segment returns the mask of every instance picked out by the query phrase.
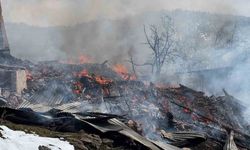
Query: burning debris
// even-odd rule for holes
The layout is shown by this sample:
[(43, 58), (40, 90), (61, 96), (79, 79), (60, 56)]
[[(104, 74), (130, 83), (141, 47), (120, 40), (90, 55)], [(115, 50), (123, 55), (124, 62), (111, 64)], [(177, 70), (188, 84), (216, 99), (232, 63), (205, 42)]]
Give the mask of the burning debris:
[[(214, 96), (205, 96), (204, 93), (195, 91), (182, 85), (174, 87), (171, 87), (138, 81), (131, 78), (126, 78), (116, 69), (111, 69), (105, 64), (64, 64), (56, 62), (48, 63), (45, 62), (29, 67), (26, 72), (27, 82), (27, 88), (23, 91), (21, 96), (17, 96), (18, 102), (7, 96), (3, 99), (8, 103), (6, 105), (16, 109), (11, 110), (3, 108), (1, 115), (5, 115), (4, 120), (10, 121), (14, 123), (44, 127), (48, 129), (63, 132), (77, 132), (81, 130), (88, 132), (92, 131), (92, 127), (102, 133), (115, 132), (121, 136), (125, 136), (129, 139), (137, 141), (135, 146), (139, 149), (145, 146), (151, 149), (162, 149), (170, 145), (181, 148), (188, 147), (192, 149), (222, 149), (227, 142), (225, 141), (232, 135), (228, 136), (228, 131), (234, 132), (234, 141), (238, 148), (249, 149), (250, 141), (248, 140), (250, 136), (248, 125), (244, 120), (242, 116), (242, 111), (246, 108), (237, 102), (239, 101), (225, 91), (225, 96), (216, 97)], [(47, 120), (41, 116), (48, 115), (49, 112), (49, 117), (55, 118)], [(14, 111), (14, 117), (8, 117), (8, 113), (12, 113)], [(120, 128), (110, 127), (110, 123)], [(125, 146), (122, 141), (118, 141), (119, 144)], [(89, 122), (88, 117), (95, 119)], [(90, 111), (92, 116), (86, 116)], [(27, 119), (30, 114), (33, 119)], [(113, 140), (115, 138), (105, 135)], [(129, 74), (127, 71), (123, 73)], [(93, 134), (100, 135), (95, 132)], [(123, 130), (118, 129), (123, 127)], [(52, 112), (57, 114), (50, 114)]]
[(125, 80), (136, 80), (136, 76), (134, 75), (129, 74), (129, 72), (127, 68), (123, 65), (122, 64), (118, 64), (113, 66), (113, 70), (118, 74)]

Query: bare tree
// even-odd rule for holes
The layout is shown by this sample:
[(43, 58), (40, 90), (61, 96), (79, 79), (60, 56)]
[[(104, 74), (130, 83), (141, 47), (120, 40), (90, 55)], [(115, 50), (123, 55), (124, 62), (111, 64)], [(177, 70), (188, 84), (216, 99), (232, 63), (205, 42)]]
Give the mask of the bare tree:
[(135, 54), (134, 48), (132, 47), (130, 47), (130, 50), (128, 52), (129, 59), (127, 60), (125, 60), (131, 64), (131, 66), (133, 73), (134, 77), (137, 79), (136, 65), (137, 66), (138, 66), (135, 62), (133, 54)]
[(129, 57), (129, 58), (128, 62), (131, 63), (132, 70), (135, 77), (137, 78), (137, 75), (135, 67), (136, 66), (132, 53), (128, 53)]
[(237, 29), (237, 23), (233, 21), (229, 21), (225, 22), (219, 29), (218, 27), (218, 30), (215, 36), (215, 46), (219, 47), (223, 47), (227, 46), (231, 47), (235, 40), (235, 36)]
[(149, 63), (145, 63), (145, 65), (150, 65), (152, 66), (152, 70), (151, 70), (154, 75), (159, 75), (161, 72), (163, 67), (166, 62), (174, 61), (175, 59), (178, 55), (176, 47), (176, 34), (172, 20), (169, 16), (163, 16), (161, 22), (162, 20), (162, 24), (159, 26), (155, 25), (151, 25), (148, 27), (144, 26), (144, 31), (146, 39), (146, 44), (149, 45), (150, 49), (153, 51), (152, 56), (152, 57)]

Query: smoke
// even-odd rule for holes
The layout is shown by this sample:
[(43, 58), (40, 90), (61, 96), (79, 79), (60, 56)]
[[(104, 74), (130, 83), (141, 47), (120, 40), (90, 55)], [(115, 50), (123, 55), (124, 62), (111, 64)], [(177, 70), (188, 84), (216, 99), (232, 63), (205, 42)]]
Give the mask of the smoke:
[[(224, 80), (215, 79), (207, 86), (214, 87), (218, 91), (224, 88), (248, 105), (249, 95), (249, 80), (248, 75), (249, 63), (248, 59), (240, 58), (248, 53), (250, 41), (248, 43), (249, 23), (246, 18), (240, 17), (237, 18), (236, 15), (250, 16), (249, 12), (250, 8), (250, 1), (244, 0), (212, 0), (208, 1), (194, 0), (179, 0), (175, 1), (167, 0), (125, 0), (43, 0), (3, 0), (4, 19), (8, 22), (23, 23), (31, 25), (24, 30), (15, 30), (16, 27), (11, 26), (7, 26), (12, 52), (15, 56), (27, 59), (39, 60), (76, 58), (82, 54), (91, 56), (95, 61), (100, 63), (106, 60), (110, 60), (114, 63), (124, 63), (128, 56), (128, 51), (133, 51), (136, 62), (141, 63), (145, 62), (151, 52), (149, 48), (144, 44), (145, 38), (143, 31), (143, 25), (159, 24), (160, 18), (163, 14), (169, 14), (174, 20), (183, 50), (186, 56), (184, 60), (179, 60), (174, 64), (166, 65), (164, 69), (165, 73), (197, 70), (217, 68), (229, 66), (234, 67), (229, 77)], [(178, 11), (168, 12), (177, 9), (225, 14), (231, 14), (236, 16), (224, 15), (213, 15), (206, 13), (201, 13)], [(234, 31), (235, 23), (237, 23), (237, 31)], [(42, 27), (37, 30), (37, 26)], [(63, 27), (54, 27), (56, 26), (65, 26)]]
[(31, 25), (40, 26), (73, 25), (79, 23), (93, 21), (101, 19), (109, 19), (114, 20), (119, 19), (130, 16), (134, 16), (140, 14), (151, 11), (168, 10), (182, 9), (184, 10), (199, 11), (216, 13), (231, 14), (237, 14), (245, 16), (249, 16), (250, 15), (248, 11), (250, 6), (250, 2), (247, 0), (220, 0), (222, 1), (212, 0), (208, 1), (204, 0), (178, 0), (174, 1), (170, 0), (157, 0), (153, 1), (149, 0), (136, 0), (138, 1), (130, 0), (76, 0), (16, 0), (2, 0), (3, 4), (4, 12), (5, 17), (8, 22), (19, 22), (26, 23)]
[(250, 40), (248, 36), (250, 27), (249, 18), (225, 15), (211, 15), (205, 14), (196, 16), (195, 14), (187, 14), (191, 20), (189, 25), (185, 31), (185, 28), (181, 28), (182, 38), (184, 49), (186, 53), (186, 58), (179, 61), (171, 67), (175, 69), (175, 72), (179, 72), (179, 82), (197, 90), (203, 91), (209, 95), (223, 95), (222, 89), (224, 89), (239, 100), (239, 103), (246, 107), (248, 111), (245, 111), (245, 118), (249, 120), (250, 110), (247, 106), (250, 105), (249, 101), (250, 81), (249, 77), (248, 77), (250, 65), (249, 56), (250, 52), (249, 50)]
[[(31, 31), (27, 31), (23, 32), (19, 39), (15, 38), (16, 34), (12, 31), (13, 29), (7, 27), (8, 31), (13, 33), (10, 36), (10, 42), (13, 49), (12, 52), (15, 56), (36, 61), (35, 60), (72, 59), (84, 54), (91, 57), (98, 62), (107, 60), (111, 60), (116, 63), (126, 61), (128, 51), (132, 48), (136, 53), (134, 57), (141, 63), (147, 60), (150, 50), (144, 45), (145, 39), (143, 32), (143, 25), (158, 24), (160, 19), (156, 19), (163, 15), (160, 11), (180, 9), (199, 11), (204, 11), (218, 13), (223, 13), (236, 14), (235, 8), (243, 9), (245, 5), (242, 5), (244, 1), (238, 2), (236, 6), (234, 0), (217, 2), (219, 1), (181, 0), (176, 1), (164, 0), (157, 0), (153, 2), (150, 0), (140, 0), (136, 1), (130, 0), (126, 1), (122, 0), (76, 0), (72, 1), (66, 0), (15, 0), (3, 1), (4, 17), (7, 22), (25, 23), (37, 27), (65, 26), (38, 30), (44, 30), (38, 33)], [(24, 55), (22, 50), (26, 50)], [(179, 21), (180, 25), (183, 21)]]
[[(143, 34), (142, 30), (140, 30), (143, 24), (136, 21), (136, 18), (128, 18), (116, 21), (104, 20), (100, 20), (78, 25), (73, 28), (66, 29), (59, 32), (61, 39), (59, 48), (63, 53), (67, 54), (73, 58), (77, 58), (80, 55), (86, 55), (91, 56), (94, 62), (101, 63), (107, 60), (112, 63), (125, 63), (128, 57), (128, 53), (131, 49), (136, 50), (143, 46), (142, 41), (143, 43)], [(144, 54), (140, 56), (145, 56)]]
[(250, 111), (250, 110), (248, 106), (250, 106), (249, 93), (250, 89), (249, 82), (250, 84), (250, 79), (248, 75), (249, 75), (250, 71), (249, 72), (250, 67), (249, 62), (250, 64), (250, 60), (246, 60), (248, 61), (244, 63), (242, 63), (235, 68), (231, 76), (230, 77), (230, 81), (228, 89), (234, 93), (236, 93), (235, 94), (239, 100), (241, 100), (243, 105), (246, 106), (246, 110), (247, 109), (245, 113), (245, 119), (250, 122), (250, 117), (249, 119)]

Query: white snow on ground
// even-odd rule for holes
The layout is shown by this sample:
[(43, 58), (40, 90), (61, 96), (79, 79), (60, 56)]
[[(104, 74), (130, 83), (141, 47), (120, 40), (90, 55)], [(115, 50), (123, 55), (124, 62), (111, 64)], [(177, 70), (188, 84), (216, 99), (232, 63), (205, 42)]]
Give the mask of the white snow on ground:
[(25, 132), (21, 131), (16, 131), (12, 130), (5, 126), (0, 126), (0, 131), (2, 135), (2, 137), (0, 137), (0, 150), (38, 150), (38, 147), (41, 146), (45, 146), (51, 149), (52, 150), (74, 150), (74, 147), (67, 142), (68, 141), (62, 141), (59, 139), (55, 138), (39, 137), (38, 135), (32, 134), (26, 134)]

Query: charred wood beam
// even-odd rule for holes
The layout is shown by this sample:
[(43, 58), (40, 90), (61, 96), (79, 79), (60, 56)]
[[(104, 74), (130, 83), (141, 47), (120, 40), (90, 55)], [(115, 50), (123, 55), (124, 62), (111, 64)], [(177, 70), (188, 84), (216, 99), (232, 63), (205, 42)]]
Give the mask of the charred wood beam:
[(108, 62), (108, 60), (106, 60), (100, 65), (105, 66)]

